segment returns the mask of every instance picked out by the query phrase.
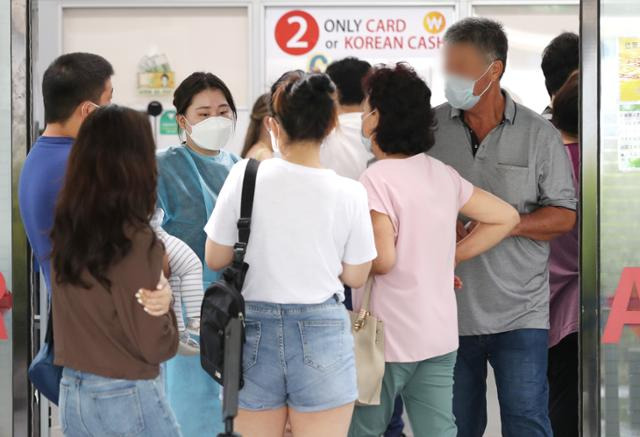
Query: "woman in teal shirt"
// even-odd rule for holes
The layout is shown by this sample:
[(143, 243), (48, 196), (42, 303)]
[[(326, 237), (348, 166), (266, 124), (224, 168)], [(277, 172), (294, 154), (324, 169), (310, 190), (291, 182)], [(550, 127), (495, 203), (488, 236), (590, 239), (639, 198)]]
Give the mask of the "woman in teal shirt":
[[(220, 190), (232, 166), (239, 160), (237, 156), (223, 149), (232, 135), (237, 115), (235, 103), (229, 89), (223, 81), (211, 73), (196, 72), (187, 77), (175, 90), (173, 103), (176, 109), (176, 118), (181, 136), (184, 140), (181, 146), (170, 148), (158, 156), (158, 205), (164, 212), (163, 228), (170, 234), (184, 241), (198, 256), (203, 262), (206, 237), (203, 229), (214, 207)], [(167, 396), (185, 436), (197, 436), (214, 435), (222, 430), (221, 405), (218, 385), (201, 368), (199, 355), (178, 355), (167, 363), (165, 370), (167, 391)], [(205, 289), (219, 275), (203, 265), (203, 281)]]

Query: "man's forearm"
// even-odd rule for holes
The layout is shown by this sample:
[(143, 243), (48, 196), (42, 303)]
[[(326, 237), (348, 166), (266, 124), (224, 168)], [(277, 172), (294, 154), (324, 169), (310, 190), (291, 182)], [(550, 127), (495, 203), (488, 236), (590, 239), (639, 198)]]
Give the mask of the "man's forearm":
[(575, 224), (576, 219), (576, 215), (575, 211), (559, 207), (543, 207), (529, 214), (521, 214), (521, 219), (520, 224), (515, 227), (510, 236), (519, 236), (542, 241), (550, 241), (570, 231)]

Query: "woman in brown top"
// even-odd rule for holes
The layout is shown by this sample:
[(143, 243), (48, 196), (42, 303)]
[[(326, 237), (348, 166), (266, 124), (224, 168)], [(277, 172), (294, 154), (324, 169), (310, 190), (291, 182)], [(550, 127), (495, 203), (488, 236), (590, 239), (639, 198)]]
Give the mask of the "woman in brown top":
[(157, 176), (154, 141), (146, 114), (113, 105), (95, 110), (83, 124), (70, 154), (65, 182), (57, 203), (52, 234), (52, 283), (55, 363), (64, 367), (60, 390), (60, 420), (65, 436), (180, 436), (180, 431), (163, 393), (159, 373), (159, 364), (175, 355), (178, 344), (176, 320), (168, 300), (151, 310), (143, 308), (148, 293), (141, 290), (154, 290), (161, 276), (164, 250), (148, 223), (155, 209)]

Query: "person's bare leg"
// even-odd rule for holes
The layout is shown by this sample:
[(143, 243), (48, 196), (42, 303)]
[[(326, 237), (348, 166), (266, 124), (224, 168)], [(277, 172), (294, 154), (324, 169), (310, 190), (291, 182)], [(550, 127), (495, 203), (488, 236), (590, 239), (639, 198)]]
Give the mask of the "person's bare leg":
[(260, 411), (252, 411), (240, 409), (237, 417), (235, 421), (235, 430), (244, 437), (282, 437), (287, 419), (287, 408), (284, 407), (276, 410)]
[(291, 424), (294, 437), (346, 437), (348, 432), (353, 412), (354, 404), (351, 403), (334, 409), (311, 413), (305, 413), (299, 412), (293, 409), (289, 409), (289, 420)]
[(294, 437), (292, 433), (290, 421), (288, 419), (285, 427), (284, 436), (285, 437)]

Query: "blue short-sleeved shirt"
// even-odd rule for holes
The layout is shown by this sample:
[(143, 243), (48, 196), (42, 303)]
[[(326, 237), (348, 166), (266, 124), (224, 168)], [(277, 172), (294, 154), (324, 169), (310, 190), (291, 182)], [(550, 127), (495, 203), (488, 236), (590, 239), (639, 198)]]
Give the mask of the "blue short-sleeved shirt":
[(49, 236), (53, 223), (55, 204), (63, 183), (69, 154), (74, 140), (69, 137), (54, 137), (42, 136), (34, 144), (25, 161), (19, 180), (19, 205), (23, 223), (31, 247), (45, 277), (49, 292), (51, 291), (50, 263), (51, 243)]

